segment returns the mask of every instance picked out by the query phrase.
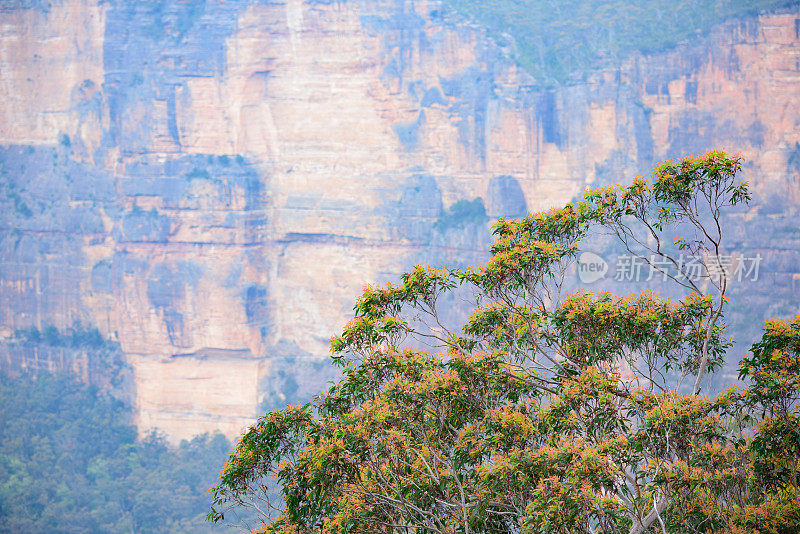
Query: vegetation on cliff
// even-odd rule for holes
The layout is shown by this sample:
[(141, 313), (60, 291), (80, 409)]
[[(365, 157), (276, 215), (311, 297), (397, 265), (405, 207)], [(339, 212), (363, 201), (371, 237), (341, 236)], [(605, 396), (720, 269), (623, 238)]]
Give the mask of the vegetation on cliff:
[[(262, 514), (264, 533), (356, 532), (509, 533), (796, 532), (800, 525), (798, 466), (800, 458), (800, 319), (768, 322), (763, 337), (740, 364), (740, 375), (748, 387), (710, 395), (702, 390), (730, 347), (722, 320), (731, 273), (722, 266), (726, 229), (719, 224), (726, 209), (749, 202), (748, 184), (737, 181), (741, 159), (714, 151), (702, 157), (664, 163), (654, 171), (652, 182), (639, 177), (632, 184), (589, 191), (580, 203), (515, 220), (499, 219), (489, 262), (480, 268), (454, 269), (413, 268), (398, 285), (368, 286), (355, 305), (355, 317), (331, 343), (334, 361), (343, 368), (343, 379), (311, 403), (269, 413), (243, 435), (222, 471), (209, 518), (218, 522), (234, 506), (249, 505)], [(562, 293), (562, 282), (586, 235), (598, 231), (608, 232), (687, 291), (683, 298), (674, 302), (649, 292), (622, 297), (609, 294)], [(472, 302), (473, 312), (463, 323), (447, 321), (451, 297)], [(678, 259), (685, 250), (697, 255), (705, 271), (701, 282)]]
[(452, 228), (459, 228), (469, 224), (485, 224), (490, 220), (486, 213), (485, 207), (482, 199), (479, 197), (472, 200), (460, 200), (456, 202), (443, 213), (434, 225), (434, 229), (442, 231)]
[(68, 377), (42, 374), (37, 378), (13, 379), (0, 374), (0, 532), (199, 532), (212, 530), (204, 518), (209, 502), (208, 489), (216, 478), (218, 467), (229, 451), (229, 442), (221, 435), (198, 437), (175, 448), (167, 445), (162, 438), (153, 435), (138, 441), (135, 427), (129, 424), (131, 410), (118, 401)]
[(612, 2), (601, 0), (494, 0), (490, 2), (476, 2), (472, 0), (445, 0), (448, 5), (485, 27), (493, 37), (503, 44), (513, 45), (518, 63), (545, 85), (559, 85), (583, 80), (588, 73), (600, 67), (613, 66), (623, 57), (633, 52), (649, 53), (666, 49), (679, 43), (706, 34), (711, 27), (726, 20), (757, 14), (761, 11), (796, 5), (798, 0), (740, 0), (675, 2), (618, 0)]

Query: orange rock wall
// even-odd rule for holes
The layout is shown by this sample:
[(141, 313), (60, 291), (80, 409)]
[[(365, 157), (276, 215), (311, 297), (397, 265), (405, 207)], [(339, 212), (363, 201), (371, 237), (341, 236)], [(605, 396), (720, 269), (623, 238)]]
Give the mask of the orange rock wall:
[[(96, 326), (121, 345), (135, 371), (139, 429), (159, 428), (176, 439), (219, 428), (232, 437), (257, 416), (259, 404), (280, 393), (287, 375), (301, 392), (315, 392), (331, 373), (323, 363), (329, 337), (347, 321), (354, 298), (366, 282), (391, 279), (418, 260), (479, 261), (488, 236), (469, 231), (437, 232), (432, 226), (456, 200), (483, 197), (490, 215), (502, 214), (511, 200), (493, 191), (491, 181), (502, 174), (515, 178), (529, 211), (567, 202), (589, 185), (627, 180), (663, 159), (720, 147), (746, 156), (746, 172), (760, 198), (779, 197), (784, 211), (798, 204), (800, 177), (790, 162), (800, 137), (800, 9), (724, 24), (698, 40), (660, 54), (628, 58), (619, 68), (592, 75), (586, 83), (554, 90), (542, 88), (504, 56), (479, 29), (463, 24), (437, 2), (339, 2), (327, 4), (289, 0), (283, 3), (207, 2), (202, 9), (168, 1), (162, 11), (118, 2), (54, 2), (50, 10), (20, 9), (4, 12), (0, 38), (0, 84), (7, 105), (0, 108), (0, 160), (14, 187), (6, 190), (0, 316), (5, 333), (30, 325), (67, 327), (76, 319)], [(800, 272), (791, 259), (784, 270)]]

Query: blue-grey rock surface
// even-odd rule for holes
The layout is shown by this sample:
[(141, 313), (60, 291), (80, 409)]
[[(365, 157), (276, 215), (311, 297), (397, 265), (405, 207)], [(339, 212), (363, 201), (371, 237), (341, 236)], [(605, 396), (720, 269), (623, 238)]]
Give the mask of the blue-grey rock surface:
[[(662, 159), (719, 148), (742, 154), (757, 198), (752, 210), (735, 215), (732, 252), (763, 254), (761, 283), (739, 290), (748, 297), (731, 319), (757, 325), (764, 317), (797, 312), (800, 283), (800, 238), (794, 218), (800, 196), (800, 45), (797, 9), (729, 23), (679, 48), (650, 56), (632, 56), (580, 83), (558, 88), (538, 86), (486, 33), (437, 2), (398, 0), (322, 2), (306, 1), (60, 1), (11, 3), (0, 7), (0, 80), (5, 102), (0, 114), (0, 328), (7, 339), (18, 329), (92, 325), (121, 348), (132, 368), (140, 429), (160, 428), (176, 439), (218, 427), (233, 437), (265, 407), (300, 400), (319, 390), (333, 373), (325, 360), (328, 338), (348, 320), (354, 300), (365, 283), (393, 279), (417, 261), (452, 266), (485, 261), (489, 219), (503, 215), (515, 217), (570, 201), (586, 187), (628, 181)], [(3, 365), (24, 364), (16, 344)], [(74, 362), (80, 357), (43, 356), (43, 361)]]

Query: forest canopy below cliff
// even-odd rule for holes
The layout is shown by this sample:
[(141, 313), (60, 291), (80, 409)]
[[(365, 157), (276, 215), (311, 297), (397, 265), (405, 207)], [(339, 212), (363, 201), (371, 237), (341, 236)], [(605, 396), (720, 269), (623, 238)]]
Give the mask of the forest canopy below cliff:
[(681, 42), (706, 34), (712, 26), (733, 19), (756, 15), (760, 12), (798, 4), (797, 0), (697, 0), (686, 2), (664, 2), (657, 0), (494, 0), (482, 3), (470, 0), (444, 0), (447, 4), (484, 27), (501, 45), (513, 48), (519, 64), (546, 85), (562, 85), (584, 80), (591, 71), (612, 65), (633, 52), (652, 53), (670, 48)]
[(36, 378), (12, 378), (0, 374), (0, 528), (0, 532), (204, 532), (212, 529), (204, 520), (209, 498), (207, 490), (216, 478), (216, 472), (226, 456), (231, 444), (221, 435), (203, 435), (172, 448), (160, 437), (152, 435), (140, 441), (134, 426), (128, 424), (130, 409), (118, 400), (66, 377), (43, 374)]

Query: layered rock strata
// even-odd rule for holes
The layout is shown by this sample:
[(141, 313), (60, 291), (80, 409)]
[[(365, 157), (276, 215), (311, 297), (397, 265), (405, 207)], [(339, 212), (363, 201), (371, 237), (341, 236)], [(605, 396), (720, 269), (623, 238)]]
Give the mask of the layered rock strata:
[(453, 205), (480, 197), (490, 217), (543, 209), (571, 200), (587, 186), (626, 181), (661, 159), (719, 148), (743, 154), (760, 206), (743, 215), (772, 234), (762, 240), (737, 242), (765, 254), (764, 273), (771, 280), (758, 313), (796, 313), (800, 270), (795, 215), (800, 186), (800, 9), (726, 23), (670, 52), (627, 58), (618, 68), (591, 75), (585, 83), (558, 89), (541, 88), (483, 33), (437, 3), (390, 0), (370, 2), (181, 2), (141, 3), (82, 1), (2, 7), (0, 31), (0, 84), (6, 105), (0, 109), (0, 227), (0, 324), (8, 337), (18, 328), (91, 324), (120, 346), (134, 370), (139, 429), (159, 428), (175, 439), (218, 428), (233, 437), (266, 406), (278, 406), (317, 391), (333, 373), (324, 361), (328, 338), (347, 321), (355, 297), (366, 282), (392, 279), (416, 261), (452, 264), (481, 262), (488, 239), (485, 218), (453, 216)]

